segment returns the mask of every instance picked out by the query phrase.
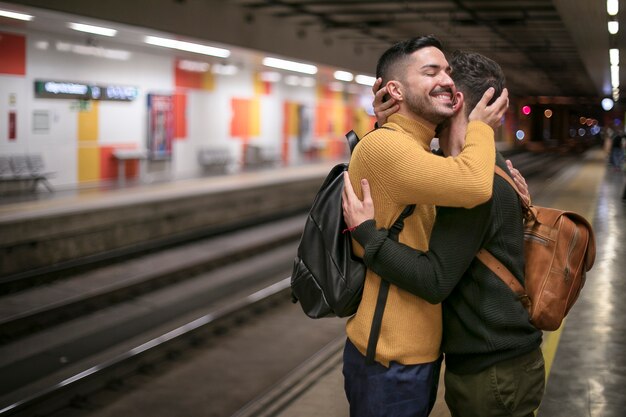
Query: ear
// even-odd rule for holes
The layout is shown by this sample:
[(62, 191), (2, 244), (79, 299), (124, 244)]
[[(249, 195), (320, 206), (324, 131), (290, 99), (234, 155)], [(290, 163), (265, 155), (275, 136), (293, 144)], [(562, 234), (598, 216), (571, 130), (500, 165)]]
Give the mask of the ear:
[(386, 83), (386, 85), (389, 96), (399, 102), (404, 100), (403, 99), (404, 95), (403, 93), (402, 84), (396, 80), (392, 80)]
[(458, 91), (455, 93), (454, 100), (453, 109), (455, 113), (460, 111), (464, 111), (465, 109), (464, 94)]

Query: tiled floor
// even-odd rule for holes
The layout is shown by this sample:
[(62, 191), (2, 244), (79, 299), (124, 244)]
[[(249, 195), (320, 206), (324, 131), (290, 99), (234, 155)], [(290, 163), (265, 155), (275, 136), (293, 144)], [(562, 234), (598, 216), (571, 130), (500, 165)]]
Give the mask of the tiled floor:
[(622, 173), (607, 169), (603, 182), (600, 187), (594, 219), (594, 228), (596, 233), (597, 255), (595, 265), (588, 275), (586, 284), (577, 303), (569, 314), (562, 333), (549, 379), (543, 403), (538, 413), (538, 417), (626, 417), (626, 301), (624, 297), (626, 293), (626, 201), (621, 199), (625, 180)]

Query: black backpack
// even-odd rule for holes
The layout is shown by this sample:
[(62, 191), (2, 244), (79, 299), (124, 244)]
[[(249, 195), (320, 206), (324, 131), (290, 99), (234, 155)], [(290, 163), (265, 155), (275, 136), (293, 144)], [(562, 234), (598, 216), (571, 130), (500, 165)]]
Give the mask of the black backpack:
[[(341, 163), (332, 168), (323, 183), (315, 198), (307, 219), (294, 263), (291, 279), (292, 301), (300, 303), (305, 313), (312, 318), (333, 317), (346, 317), (354, 314), (360, 302), (364, 283), (366, 267), (361, 260), (353, 256), (350, 233), (342, 233), (347, 227), (343, 218), (342, 209), (343, 172), (348, 169), (348, 163)], [(351, 153), (360, 138), (351, 130), (346, 136)]]
[[(304, 312), (311, 318), (334, 317), (347, 317), (356, 313), (361, 297), (364, 284), (366, 268), (362, 260), (353, 255), (350, 233), (342, 233), (347, 227), (343, 218), (342, 207), (343, 173), (348, 168), (348, 164), (342, 163), (335, 166), (327, 176), (316, 196), (307, 218), (302, 236), (295, 259), (291, 279), (292, 302), (299, 302)], [(396, 238), (403, 226), (403, 219), (412, 213), (414, 205), (407, 207), (390, 229), (390, 235)], [(351, 153), (360, 138), (351, 130), (346, 136)]]

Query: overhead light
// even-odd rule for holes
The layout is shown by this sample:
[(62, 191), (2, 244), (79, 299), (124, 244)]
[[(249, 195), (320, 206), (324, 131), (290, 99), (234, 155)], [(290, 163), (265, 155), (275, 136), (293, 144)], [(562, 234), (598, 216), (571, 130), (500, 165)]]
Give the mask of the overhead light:
[(292, 61), (269, 57), (265, 57), (262, 62), (265, 66), (297, 72), (308, 74), (317, 74), (317, 67), (313, 65)]
[(343, 71), (335, 71), (334, 73), (334, 77), (336, 80), (349, 82), (353, 80), (354, 78), (353, 74), (349, 72)]
[(611, 65), (611, 83), (613, 88), (615, 88), (619, 87), (620, 83), (619, 74), (619, 66), (615, 65)]
[(609, 21), (608, 24), (608, 30), (610, 34), (617, 34), (619, 30), (619, 22), (617, 21)]
[(87, 55), (116, 60), (129, 60), (132, 55), (130, 51), (111, 49), (100, 47), (92, 46), (62, 42), (57, 42), (55, 46), (57, 51), (62, 52), (70, 52), (81, 55)]
[(300, 84), (300, 79), (298, 76), (292, 75), (287, 75), (284, 80), (285, 84), (292, 86), (299, 86)]
[(195, 53), (224, 58), (230, 56), (230, 51), (226, 49), (214, 47), (188, 42), (151, 36), (146, 36), (144, 41), (148, 44), (185, 51)]
[(201, 62), (189, 60), (179, 60), (177, 65), (180, 70), (191, 72), (207, 72), (210, 68), (210, 64), (205, 62)]
[(212, 72), (216, 74), (223, 75), (236, 75), (239, 70), (237, 66), (232, 64), (214, 64), (212, 67)]
[(259, 74), (261, 81), (266, 82), (274, 83), (280, 81), (282, 78), (281, 74), (277, 72), (273, 71), (264, 71)]
[(610, 57), (610, 64), (615, 66), (619, 65), (619, 49), (615, 48), (611, 48), (609, 51)]
[(345, 89), (345, 84), (337, 81), (333, 81), (335, 82), (330, 82), (328, 85), (329, 90), (335, 92), (343, 92)]
[(46, 50), (48, 49), (50, 45), (49, 42), (44, 40), (45, 41), (36, 41), (35, 43), (35, 47), (38, 49), (42, 50)]
[(34, 17), (31, 15), (4, 10), (0, 10), (0, 16), (19, 20), (27, 21), (31, 21)]
[(304, 87), (309, 87), (307, 88), (315, 87), (316, 83), (316, 82), (315, 78), (309, 77), (302, 77), (300, 81), (300, 84)]
[(117, 30), (108, 28), (90, 25), (77, 23), (68, 23), (67, 26), (71, 29), (78, 31), (99, 35), (112, 37), (116, 35)]
[(602, 109), (603, 107), (604, 111), (608, 111), (612, 109), (613, 107), (613, 100), (611, 100), (611, 99), (607, 97), (602, 99)]
[(612, 16), (618, 15), (617, 14), (619, 10), (619, 1), (617, 0), (607, 0), (607, 13)]
[(355, 80), (358, 84), (366, 85), (369, 86), (373, 86), (376, 80), (376, 78), (371, 76), (364, 75), (358, 74), (360, 75), (356, 75)]

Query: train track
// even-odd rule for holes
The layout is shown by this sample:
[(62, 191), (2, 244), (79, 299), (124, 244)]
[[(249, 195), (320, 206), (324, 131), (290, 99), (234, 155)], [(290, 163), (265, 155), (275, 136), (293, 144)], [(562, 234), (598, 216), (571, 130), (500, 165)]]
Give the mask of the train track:
[[(14, 356), (18, 360), (0, 362), (0, 416), (73, 415), (134, 415), (128, 411), (113, 413), (111, 404), (125, 403), (128, 398), (127, 387), (139, 393), (159, 379), (152, 376), (155, 369), (177, 369), (181, 357), (192, 357), (191, 362), (200, 361), (193, 368), (203, 368), (201, 357), (225, 343), (224, 335), (238, 332), (254, 321), (252, 333), (243, 344), (258, 348), (261, 359), (258, 372), (259, 383), (233, 400), (222, 388), (241, 390), (241, 379), (218, 376), (207, 386), (202, 386), (203, 375), (188, 378), (196, 384), (187, 387), (188, 391), (211, 391), (216, 386), (221, 395), (207, 395), (214, 400), (211, 405), (201, 402), (206, 409), (194, 411), (178, 404), (182, 414), (188, 416), (265, 415), (298, 395), (298, 387), (304, 387), (324, 372), (325, 366), (337, 360), (337, 338), (343, 334), (343, 326), (339, 320), (312, 321), (304, 317), (298, 306), (289, 306), (288, 278), (277, 281), (275, 277), (288, 275), (304, 219), (301, 215), (224, 235), (158, 250), (158, 246), (139, 257), (132, 257), (111, 265), (98, 259), (94, 270), (86, 263), (79, 266), (76, 281), (100, 282), (99, 286), (75, 290), (76, 296), (37, 305), (0, 317), (0, 358)], [(536, 184), (548, 182), (570, 159), (533, 161), (529, 166), (522, 156), (512, 160), (528, 178), (532, 192)], [(264, 317), (283, 310), (284, 328), (263, 344), (259, 341), (268, 330)], [(309, 341), (310, 334), (297, 331), (301, 328), (323, 328), (322, 336), (313, 343)], [(291, 344), (295, 358), (281, 366), (281, 348)], [(13, 294), (17, 302), (30, 291), (37, 292), (39, 287)], [(157, 417), (162, 410), (156, 407), (141, 413)], [(157, 395), (141, 394), (156, 404), (161, 404)], [(178, 383), (172, 382), (168, 389), (175, 391)], [(72, 280), (63, 279), (58, 282), (60, 287)], [(136, 386), (129, 382), (137, 379), (144, 381)], [(43, 341), (51, 341), (49, 346), (42, 348)], [(216, 367), (223, 367), (223, 361), (217, 361)], [(218, 404), (225, 398), (231, 398), (222, 405)]]

